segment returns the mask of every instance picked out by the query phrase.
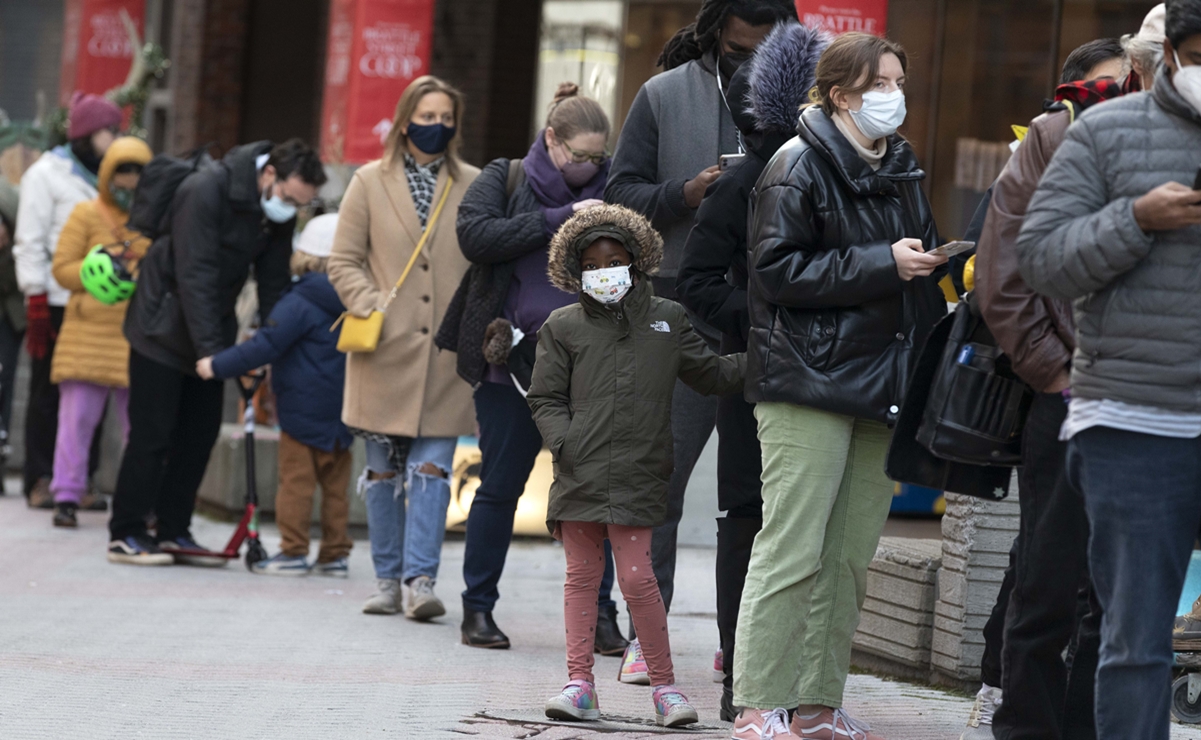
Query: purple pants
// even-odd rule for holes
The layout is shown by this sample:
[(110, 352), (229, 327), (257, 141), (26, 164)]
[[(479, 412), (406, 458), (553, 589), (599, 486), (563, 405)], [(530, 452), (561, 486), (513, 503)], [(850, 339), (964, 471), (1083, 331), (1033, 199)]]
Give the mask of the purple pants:
[(88, 462), (90, 446), (97, 428), (102, 421), (109, 393), (113, 394), (122, 429), (123, 443), (127, 441), (129, 432), (128, 405), (128, 389), (103, 386), (83, 381), (64, 381), (59, 384), (60, 403), (51, 490), (56, 503), (73, 502), (78, 504), (88, 489)]

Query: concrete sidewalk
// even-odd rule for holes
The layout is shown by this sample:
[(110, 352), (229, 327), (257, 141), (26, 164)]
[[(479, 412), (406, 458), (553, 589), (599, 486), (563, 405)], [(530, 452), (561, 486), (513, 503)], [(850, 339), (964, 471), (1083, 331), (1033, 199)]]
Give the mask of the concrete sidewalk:
[[(130, 567), (105, 562), (106, 515), (83, 513), (78, 531), (54, 530), (48, 512), (27, 510), (20, 495), (0, 497), (0, 724), (0, 738), (259, 738), (480, 737), (545, 739), (661, 737), (658, 728), (622, 721), (602, 726), (554, 726), (541, 719), (541, 705), (566, 681), (560, 601), (564, 563), (560, 547), (542, 542), (516, 542), (510, 554), (495, 619), (514, 641), (510, 652), (466, 648), (458, 643), (462, 541), (448, 541), (438, 590), (451, 612), (431, 625), (361, 614), (358, 607), (374, 588), (367, 542), (356, 542), (349, 580), (251, 576), (240, 561), (222, 569)], [(700, 710), (703, 730), (683, 734), (715, 739), (729, 736), (728, 727), (716, 719), (720, 687), (710, 679), (717, 636), (713, 618), (713, 550), (683, 549), (671, 626), (678, 681)], [(890, 740), (957, 739), (972, 702), (960, 696), (858, 674), (850, 679), (846, 705)], [(598, 690), (605, 715), (644, 723), (654, 716), (648, 689), (616, 683), (617, 658), (598, 658)], [(197, 518), (194, 531), (200, 542), (219, 548), (233, 526)], [(1176, 727), (1173, 738), (1201, 738), (1201, 732)], [(273, 552), (279, 541), (273, 527), (264, 536)]]

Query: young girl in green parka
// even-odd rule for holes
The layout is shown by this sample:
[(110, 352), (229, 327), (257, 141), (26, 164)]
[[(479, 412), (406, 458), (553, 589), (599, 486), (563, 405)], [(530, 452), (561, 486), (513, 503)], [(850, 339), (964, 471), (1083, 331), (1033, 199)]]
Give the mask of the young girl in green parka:
[(550, 244), (548, 271), (552, 283), (564, 291), (580, 293), (580, 302), (554, 311), (539, 332), (532, 382), (527, 399), (538, 427), (554, 458), (554, 481), (549, 495), (548, 528), (563, 542), (568, 566), (564, 594), (569, 683), (544, 707), (548, 718), (584, 720), (599, 718), (599, 709), (592, 671), (597, 594), (605, 564), (604, 539), (611, 540), (619, 584), (632, 615), (652, 687), (658, 724), (671, 727), (697, 722), (697, 714), (674, 683), (665, 609), (651, 564), (651, 531), (666, 519), (667, 485), (673, 466), (671, 399), (677, 377), (701, 394), (742, 393), (746, 355), (716, 356), (693, 330), (681, 305), (655, 296), (647, 276), (655, 274), (662, 259), (662, 239), (646, 219), (625, 207), (606, 205), (584, 210), (565, 223)]

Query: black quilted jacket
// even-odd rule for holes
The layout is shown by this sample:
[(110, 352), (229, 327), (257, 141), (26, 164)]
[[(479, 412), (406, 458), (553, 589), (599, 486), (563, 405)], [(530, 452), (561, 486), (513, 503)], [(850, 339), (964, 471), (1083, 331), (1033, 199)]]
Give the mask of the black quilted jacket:
[(483, 344), (487, 325), (502, 313), (512, 280), (515, 261), (530, 252), (548, 247), (544, 216), (530, 184), (522, 178), (510, 198), (507, 191), (510, 166), (510, 159), (500, 158), (488, 164), (468, 189), (459, 208), (456, 225), (459, 244), (464, 255), (472, 264), (447, 310), (444, 320), (435, 337), (437, 348), (457, 352), (457, 373), (473, 387), (482, 382), (487, 369), (487, 363), (483, 356)]
[(945, 300), (937, 282), (946, 269), (905, 283), (899, 276), (890, 245), (905, 237), (922, 239), (927, 251), (939, 243), (930, 207), (919, 185), (924, 176), (908, 143), (893, 135), (880, 169), (873, 172), (821, 108), (811, 106), (801, 115), (797, 137), (781, 148), (760, 178), (754, 191), (748, 238), (748, 288), (751, 316), (746, 397), (749, 402), (786, 402), (890, 424), (895, 421), (917, 353), (931, 329), (946, 312)]

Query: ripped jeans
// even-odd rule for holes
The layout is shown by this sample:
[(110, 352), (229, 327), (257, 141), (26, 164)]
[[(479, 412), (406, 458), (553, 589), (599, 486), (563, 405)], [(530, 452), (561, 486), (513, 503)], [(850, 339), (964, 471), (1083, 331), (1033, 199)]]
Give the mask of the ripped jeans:
[[(372, 559), (377, 578), (407, 581), (422, 575), (436, 580), (444, 536), (447, 511), (450, 499), (450, 480), (457, 437), (419, 437), (412, 440), (402, 471), (387, 446), (371, 440), (366, 441), (367, 466), (359, 480), (359, 492), (365, 495)], [(445, 476), (436, 476), (419, 470), (427, 462), (445, 472)], [(392, 477), (370, 480), (370, 473), (394, 473)]]

